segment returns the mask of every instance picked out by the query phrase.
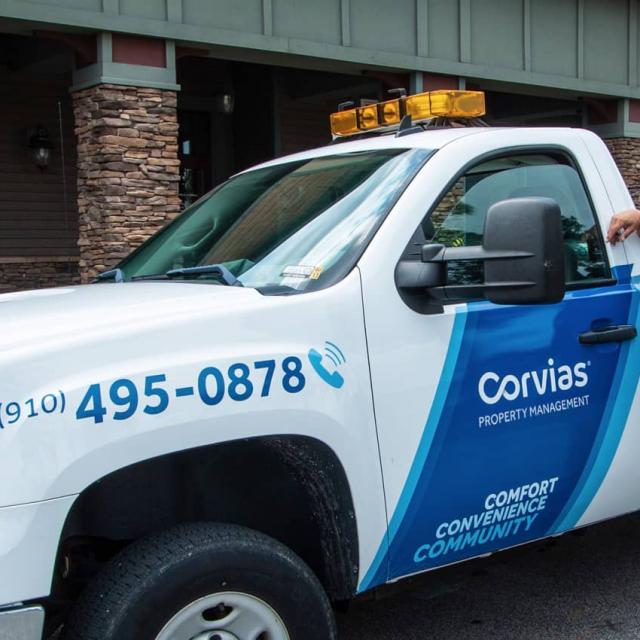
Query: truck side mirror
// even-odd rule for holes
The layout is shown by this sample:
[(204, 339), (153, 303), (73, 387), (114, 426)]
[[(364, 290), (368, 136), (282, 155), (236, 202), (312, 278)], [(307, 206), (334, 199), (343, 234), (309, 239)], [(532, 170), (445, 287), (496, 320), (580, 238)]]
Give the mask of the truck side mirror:
[[(506, 200), (496, 203), (489, 209), (485, 223), (485, 232), (483, 246), (489, 252), (515, 250), (530, 254), (530, 256), (517, 259), (485, 260), (484, 269), (488, 300), (498, 304), (534, 304), (555, 303), (561, 301), (565, 293), (564, 263), (565, 255), (560, 206), (553, 199), (528, 197)], [(509, 283), (531, 283), (526, 286), (509, 287)], [(492, 283), (502, 286), (493, 288)]]
[[(426, 289), (426, 293), (436, 304), (485, 298), (497, 304), (535, 304), (554, 303), (563, 299), (565, 291), (564, 274), (564, 248), (560, 209), (556, 202), (547, 198), (527, 197), (501, 201), (490, 207), (486, 217), (482, 246), (456, 247), (451, 248), (438, 244), (427, 244), (422, 246), (422, 262), (400, 262), (396, 272), (397, 285), (406, 290)], [(484, 280), (483, 284), (447, 285), (447, 263), (455, 261), (482, 261), (484, 265)]]

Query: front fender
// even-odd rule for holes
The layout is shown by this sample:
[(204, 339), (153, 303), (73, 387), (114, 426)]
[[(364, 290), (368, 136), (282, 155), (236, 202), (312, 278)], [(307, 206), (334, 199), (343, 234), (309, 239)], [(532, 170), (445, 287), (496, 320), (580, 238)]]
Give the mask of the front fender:
[[(121, 310), (121, 324), (94, 337), (90, 328), (77, 341), (66, 337), (64, 350), (51, 347), (12, 362), (11, 397), (1, 399), (0, 415), (5, 417), (0, 434), (0, 505), (16, 505), (78, 494), (101, 477), (139, 461), (182, 450), (241, 439), (282, 434), (308, 436), (325, 443), (342, 462), (351, 488), (357, 520), (365, 534), (359, 540), (363, 567), (371, 559), (386, 528), (383, 495), (363, 321), (359, 273), (356, 269), (342, 282), (326, 290), (297, 296), (267, 297), (226, 308), (198, 303), (198, 297), (189, 298), (189, 305), (149, 323), (148, 331), (139, 317), (128, 327), (126, 307)], [(311, 348), (323, 354), (326, 340), (338, 347), (337, 367), (344, 382), (339, 388), (317, 373), (308, 357)], [(19, 404), (23, 414), (14, 423), (7, 419), (7, 401)], [(249, 394), (241, 379), (231, 391), (232, 379), (248, 375), (253, 390)], [(165, 410), (153, 412), (161, 402), (156, 389), (161, 388), (168, 398)], [(200, 296), (213, 289), (202, 285), (183, 285), (197, 288)], [(275, 363), (269, 386), (266, 382), (270, 360)], [(223, 394), (218, 394), (219, 375), (224, 379)], [(133, 393), (138, 401), (128, 403)], [(206, 370), (204, 390), (201, 378)]]

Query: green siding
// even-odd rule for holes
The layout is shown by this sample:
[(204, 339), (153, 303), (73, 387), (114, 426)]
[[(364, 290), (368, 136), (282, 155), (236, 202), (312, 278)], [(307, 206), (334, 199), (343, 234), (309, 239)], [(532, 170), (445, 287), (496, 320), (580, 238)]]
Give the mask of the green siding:
[[(532, 71), (537, 72), (555, 74), (565, 76), (576, 76), (578, 67), (577, 54), (577, 28), (578, 4), (577, 0), (566, 0), (562, 2), (555, 0), (531, 0), (532, 60)], [(563, 52), (561, 56), (557, 56), (559, 49)]]
[[(259, 60), (263, 53), (277, 54), (280, 64), (305, 64), (305, 58), (318, 58), (329, 70), (335, 61), (351, 64), (355, 70), (374, 66), (394, 70), (421, 70), (477, 78), (615, 96), (640, 98), (638, 79), (639, 0), (0, 0), (0, 16), (53, 26), (62, 25), (98, 31), (118, 31), (170, 39), (179, 43), (211, 45), (216, 56)], [(262, 59), (274, 61), (272, 54)]]
[(458, 61), (460, 54), (459, 23), (459, 3), (448, 0), (429, 0), (427, 11), (428, 55), (435, 58), (451, 61)]
[(351, 40), (353, 46), (374, 51), (386, 51), (413, 55), (416, 50), (416, 11), (415, 0), (350, 0), (351, 10)]
[(167, 5), (166, 0), (119, 0), (119, 8), (122, 15), (140, 18), (146, 18), (158, 20), (167, 20)]
[(584, 20), (585, 42), (589, 43), (584, 50), (585, 67), (584, 75), (588, 79), (626, 83), (628, 75), (628, 0), (585, 0), (585, 16)]
[(102, 11), (102, 0), (24, 0), (25, 4), (28, 3), (47, 5), (54, 7), (58, 7), (80, 9), (95, 11)]
[(183, 0), (182, 10), (183, 20), (186, 24), (244, 31), (252, 33), (261, 32), (263, 27), (263, 13), (261, 0)]
[(511, 0), (472, 0), (471, 5), (471, 58), (474, 63), (518, 69), (523, 69), (523, 3)]
[(340, 0), (324, 0), (320, 2), (316, 0), (273, 0), (273, 23), (274, 35), (335, 44), (339, 44), (341, 40), (341, 5)]

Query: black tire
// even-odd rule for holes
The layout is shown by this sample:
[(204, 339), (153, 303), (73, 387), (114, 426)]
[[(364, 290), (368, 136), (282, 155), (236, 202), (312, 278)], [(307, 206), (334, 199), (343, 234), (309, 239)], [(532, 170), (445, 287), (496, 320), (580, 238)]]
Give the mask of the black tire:
[(303, 561), (288, 548), (266, 535), (240, 526), (203, 523), (182, 525), (134, 543), (122, 551), (87, 587), (76, 603), (64, 628), (61, 640), (155, 640), (165, 625), (178, 611), (202, 597), (221, 592), (237, 592), (249, 594), (264, 601), (280, 616), (291, 640), (336, 640), (334, 616), (327, 596), (317, 578)]

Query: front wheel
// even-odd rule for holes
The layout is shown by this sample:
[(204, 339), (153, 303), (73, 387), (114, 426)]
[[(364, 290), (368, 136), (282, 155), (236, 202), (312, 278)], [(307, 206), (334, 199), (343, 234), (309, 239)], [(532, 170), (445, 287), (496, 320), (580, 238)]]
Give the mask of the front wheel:
[(317, 578), (300, 558), (285, 546), (265, 535), (243, 527), (202, 523), (183, 525), (135, 543), (116, 556), (101, 574), (89, 585), (76, 604), (64, 629), (62, 640), (335, 640), (336, 634), (333, 614), (327, 597)]

